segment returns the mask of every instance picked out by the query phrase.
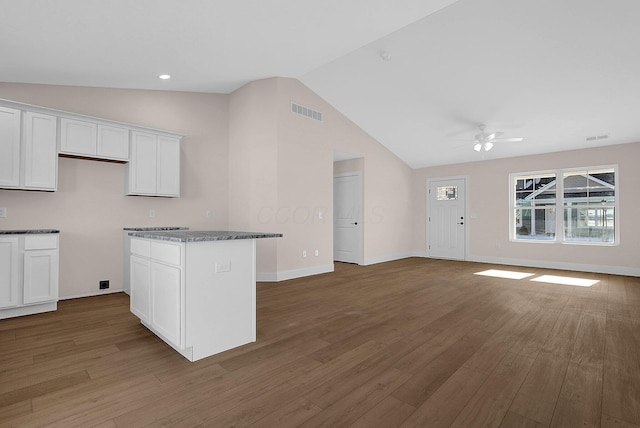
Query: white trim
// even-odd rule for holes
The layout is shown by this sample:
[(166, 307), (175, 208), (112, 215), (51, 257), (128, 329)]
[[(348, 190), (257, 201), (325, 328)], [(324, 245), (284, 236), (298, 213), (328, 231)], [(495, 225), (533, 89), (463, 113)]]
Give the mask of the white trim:
[(59, 296), (59, 300), (66, 300), (80, 298), (98, 296), (107, 294), (111, 294), (123, 292), (124, 294), (124, 290), (120, 289), (113, 289), (113, 290), (94, 292), (75, 295), (60, 297)]
[(619, 266), (599, 265), (549, 261), (519, 259), (501, 258), (477, 256), (472, 256), (467, 260), (473, 262), (497, 264), (505, 265), (555, 269), (593, 273), (607, 274), (640, 277), (640, 268), (634, 267)]
[(329, 265), (315, 266), (306, 268), (277, 272), (256, 272), (256, 282), (276, 282), (320, 274), (332, 272), (334, 271), (334, 266), (333, 263)]
[(398, 260), (413, 257), (414, 252), (407, 252), (405, 253), (401, 253), (392, 255), (372, 257), (364, 259), (364, 265), (371, 265), (381, 263)]

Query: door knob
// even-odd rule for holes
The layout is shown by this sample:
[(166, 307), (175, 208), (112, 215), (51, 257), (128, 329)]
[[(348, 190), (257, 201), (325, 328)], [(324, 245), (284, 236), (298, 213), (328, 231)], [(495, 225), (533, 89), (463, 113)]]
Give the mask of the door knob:
[(359, 223), (356, 222), (354, 222), (350, 224), (356, 225)]
[(461, 222), (457, 224), (462, 225), (465, 223)]

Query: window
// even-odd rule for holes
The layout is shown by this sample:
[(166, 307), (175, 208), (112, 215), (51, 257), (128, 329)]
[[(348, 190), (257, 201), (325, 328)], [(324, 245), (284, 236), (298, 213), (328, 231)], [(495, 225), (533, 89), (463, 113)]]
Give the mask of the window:
[(615, 187), (616, 167), (599, 167), (574, 170), (561, 170), (550, 172), (511, 174), (512, 191), (511, 195), (512, 203), (511, 238), (517, 241), (553, 241), (577, 243), (615, 244), (616, 228), (617, 201), (615, 197)]
[(456, 184), (451, 186), (438, 186), (437, 189), (437, 199), (438, 201), (445, 200), (457, 200), (457, 188)]

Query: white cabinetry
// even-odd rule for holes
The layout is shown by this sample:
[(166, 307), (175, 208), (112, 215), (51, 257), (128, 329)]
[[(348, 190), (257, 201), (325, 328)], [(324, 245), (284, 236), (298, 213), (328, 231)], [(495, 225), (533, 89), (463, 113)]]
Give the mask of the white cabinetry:
[(129, 156), (129, 129), (92, 122), (63, 118), (60, 121), (61, 130), (60, 135), (60, 146), (59, 153), (64, 154), (95, 158), (118, 160), (128, 160)]
[(182, 331), (184, 313), (182, 309), (184, 301), (183, 276), (184, 244), (145, 240), (135, 238), (131, 240), (131, 284), (135, 284), (131, 289), (130, 309), (144, 323), (164, 340), (175, 348), (184, 348), (184, 335)]
[(21, 234), (19, 235), (4, 235), (0, 237), (0, 319), (49, 311), (57, 309), (58, 293), (58, 269), (59, 263), (58, 234)]
[(133, 131), (131, 135), (131, 160), (127, 166), (128, 180), (127, 195), (180, 197), (180, 139), (162, 135)]
[(20, 162), (21, 134), (20, 130), (21, 118), (21, 111), (9, 108), (0, 107), (0, 186), (4, 188), (18, 188), (20, 184)]
[(34, 190), (56, 190), (57, 176), (57, 120), (54, 116), (4, 107), (0, 107), (0, 187), (4, 188)]
[(19, 271), (20, 263), (19, 258), (20, 254), (19, 249), (19, 238), (16, 236), (0, 237), (0, 310), (12, 307), (19, 305), (21, 301), (19, 293), (20, 277)]
[(256, 340), (255, 295), (255, 239), (184, 242), (171, 242), (160, 240), (131, 237), (131, 312), (140, 318), (143, 324), (191, 362)]

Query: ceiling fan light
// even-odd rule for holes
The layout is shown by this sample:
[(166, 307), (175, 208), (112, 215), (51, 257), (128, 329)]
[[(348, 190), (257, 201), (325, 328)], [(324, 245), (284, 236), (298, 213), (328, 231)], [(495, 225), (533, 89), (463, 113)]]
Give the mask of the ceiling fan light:
[(491, 142), (485, 142), (484, 147), (485, 151), (487, 151), (491, 150), (494, 144)]
[(480, 152), (482, 148), (482, 144), (480, 142), (476, 142), (473, 147), (476, 152)]

